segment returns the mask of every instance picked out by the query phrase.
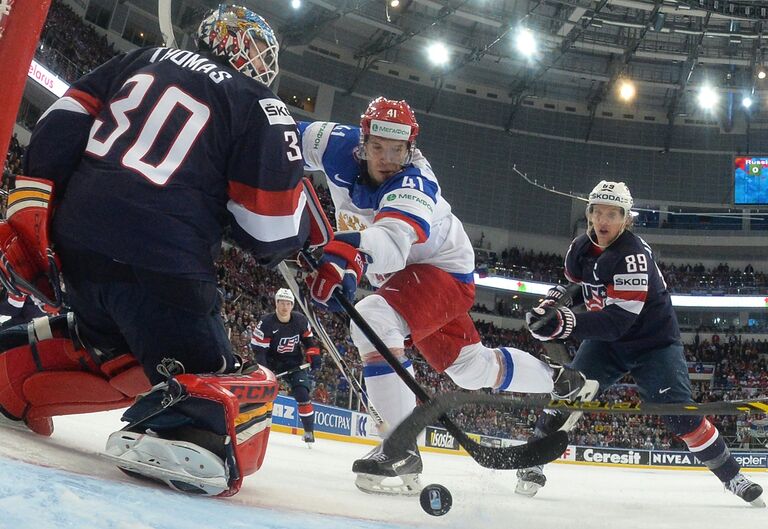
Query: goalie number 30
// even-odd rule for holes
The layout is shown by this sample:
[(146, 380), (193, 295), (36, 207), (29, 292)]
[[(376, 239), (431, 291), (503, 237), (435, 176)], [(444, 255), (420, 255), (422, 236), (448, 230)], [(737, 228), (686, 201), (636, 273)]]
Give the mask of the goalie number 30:
[[(161, 186), (166, 184), (185, 159), (200, 133), (209, 121), (210, 109), (207, 105), (197, 100), (176, 86), (170, 86), (165, 90), (149, 112), (133, 144), (125, 151), (120, 160), (123, 165), (136, 171), (155, 184)], [(112, 101), (109, 108), (114, 118), (114, 128), (105, 138), (103, 130), (105, 122), (99, 119), (95, 120), (90, 132), (86, 152), (98, 157), (104, 157), (109, 153), (115, 143), (132, 125), (128, 115), (139, 107), (147, 94), (154, 81), (154, 76), (147, 74), (137, 74), (128, 79), (123, 86), (123, 90), (132, 84), (126, 95)], [(173, 141), (160, 162), (154, 165), (146, 160), (162, 131), (164, 137), (172, 137)], [(178, 131), (168, 131), (167, 121), (177, 107), (181, 107), (188, 113), (188, 117)]]

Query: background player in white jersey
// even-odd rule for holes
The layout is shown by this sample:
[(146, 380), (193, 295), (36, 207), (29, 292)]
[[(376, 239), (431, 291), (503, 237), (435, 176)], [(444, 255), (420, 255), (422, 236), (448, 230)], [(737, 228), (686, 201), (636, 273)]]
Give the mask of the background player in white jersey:
[[(291, 386), (291, 394), (296, 401), (299, 415), (304, 431), (303, 440), (309, 444), (314, 443), (314, 411), (311, 399), (313, 382), (311, 376), (307, 371), (308, 366), (314, 372), (321, 368), (322, 362), (319, 347), (306, 316), (300, 312), (294, 310), (294, 296), (288, 288), (279, 288), (275, 295), (276, 311), (262, 316), (252, 334), (251, 349), (257, 362), (268, 367), (275, 373), (285, 373), (284, 380)], [(310, 365), (305, 366), (305, 359)]]
[[(555, 307), (552, 300), (558, 297), (560, 290), (553, 290), (541, 305), (525, 316), (533, 337), (544, 340), (572, 337), (583, 340), (570, 366), (599, 382), (603, 390), (614, 384), (627, 374), (632, 374), (642, 401), (676, 403), (693, 402), (689, 377), (676, 317), (666, 285), (648, 244), (630, 231), (632, 198), (624, 182), (601, 181), (590, 193), (587, 209), (587, 233), (578, 237), (572, 242), (565, 259), (565, 275), (571, 281), (582, 285), (583, 300), (574, 300), (574, 304), (584, 303), (588, 311), (574, 314), (568, 307)], [(766, 506), (761, 498), (762, 488), (741, 473), (739, 464), (731, 454), (715, 426), (706, 417), (666, 416), (664, 421), (668, 429), (683, 440), (689, 449), (733, 493), (756, 506)], [(518, 470), (518, 494), (532, 496), (547, 482), (541, 467)], [(535, 435), (542, 435), (555, 430), (566, 415), (559, 413), (543, 413), (538, 421)]]
[[(468, 312), (474, 303), (474, 252), (461, 223), (452, 213), (450, 205), (443, 197), (431, 166), (414, 144), (420, 128), (408, 103), (379, 98), (372, 101), (361, 118), (360, 128), (325, 122), (299, 123), (306, 169), (325, 171), (333, 199), (338, 229), (334, 240), (325, 247), (319, 271), (309, 279), (313, 298), (335, 310), (332, 292), (340, 287), (350, 298), (363, 272), (378, 291), (355, 306), (406, 369), (413, 373), (411, 362), (404, 353), (406, 339), (410, 340), (434, 369), (449, 375), (457, 385), (467, 389), (494, 388), (507, 391), (555, 393), (565, 399), (594, 388), (577, 372), (546, 363), (513, 347), (485, 348)], [(368, 395), (391, 430), (415, 407), (415, 397), (355, 324), (350, 334), (362, 357)], [(381, 445), (353, 464), (357, 487), (366, 492), (414, 494), (419, 490), (418, 476), (423, 466), (416, 445), (402, 453), (385, 453)], [(384, 485), (384, 478), (400, 476), (403, 485)]]

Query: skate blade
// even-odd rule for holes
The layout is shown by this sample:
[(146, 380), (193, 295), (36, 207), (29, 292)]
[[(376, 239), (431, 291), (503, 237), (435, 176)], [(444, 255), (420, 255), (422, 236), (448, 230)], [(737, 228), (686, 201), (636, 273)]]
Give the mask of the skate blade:
[(524, 482), (518, 481), (517, 485), (514, 492), (519, 495), (527, 497), (534, 497), (542, 486), (542, 485), (536, 483), (528, 482)]
[(763, 496), (761, 496), (750, 502), (749, 501), (750, 505), (756, 508), (765, 508), (766, 504), (762, 497)]
[(186, 473), (161, 468), (152, 464), (136, 461), (131, 461), (107, 454), (101, 454), (102, 458), (110, 462), (128, 474), (134, 477), (142, 478), (160, 482), (165, 484), (174, 490), (187, 493), (211, 496), (216, 496), (229, 489), (225, 477), (216, 477), (204, 478), (192, 476)]
[(227, 471), (221, 459), (206, 449), (189, 442), (165, 440), (150, 435), (120, 430), (109, 436), (105, 453), (100, 455), (127, 473), (161, 482), (178, 491), (206, 495), (218, 495), (228, 489)]
[[(419, 495), (423, 487), (418, 474), (406, 474), (395, 478), (368, 474), (357, 474), (355, 485), (361, 491), (368, 494), (394, 496), (415, 496)], [(383, 483), (387, 480), (401, 479), (401, 483)]]

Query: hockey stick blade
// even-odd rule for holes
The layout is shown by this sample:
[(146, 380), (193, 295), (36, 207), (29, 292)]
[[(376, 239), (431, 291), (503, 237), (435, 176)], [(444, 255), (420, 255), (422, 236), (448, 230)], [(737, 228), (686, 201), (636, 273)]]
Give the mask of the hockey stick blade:
[[(384, 443), (396, 450), (404, 450), (413, 444), (421, 431), (428, 426), (436, 423), (445, 413), (469, 405), (483, 405), (511, 409), (553, 409), (568, 412), (573, 412), (645, 415), (733, 415), (743, 413), (768, 414), (768, 400), (730, 401), (703, 403), (642, 403), (622, 402), (606, 403), (597, 401), (574, 402), (536, 397), (513, 397), (509, 395), (459, 392), (448, 392), (432, 398), (429, 402), (418, 407), (395, 429)], [(485, 467), (499, 469), (511, 469), (542, 464), (555, 459), (562, 454), (568, 443), (567, 433), (558, 431), (551, 435), (522, 445), (498, 448), (481, 447), (472, 457)]]
[(521, 445), (502, 447), (483, 446), (470, 439), (463, 431), (449, 427), (452, 422), (446, 421), (445, 412), (465, 405), (463, 396), (482, 396), (467, 393), (453, 392), (437, 396), (427, 403), (417, 407), (391, 434), (384, 442), (387, 449), (391, 448), (395, 451), (404, 451), (414, 444), (418, 435), (427, 426), (441, 421), (477, 463), (486, 468), (505, 470), (523, 468), (547, 463), (561, 456), (566, 449), (569, 441), (566, 431), (558, 431), (553, 434)]

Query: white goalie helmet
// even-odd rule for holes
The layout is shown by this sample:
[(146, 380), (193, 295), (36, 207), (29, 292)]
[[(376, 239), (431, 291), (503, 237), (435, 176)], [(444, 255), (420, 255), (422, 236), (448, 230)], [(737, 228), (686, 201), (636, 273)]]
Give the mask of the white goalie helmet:
[(633, 206), (633, 200), (628, 187), (624, 182), (616, 182), (601, 180), (593, 189), (589, 195), (586, 211), (588, 218), (592, 208), (596, 204), (620, 207), (623, 211), (625, 220), (631, 216), (631, 209)]
[(275, 302), (283, 300), (291, 302), (292, 304), (296, 302), (293, 294), (291, 290), (287, 288), (281, 288), (276, 291), (275, 297)]
[[(275, 33), (264, 18), (247, 8), (235, 5), (221, 4), (206, 14), (197, 31), (198, 46), (202, 49), (207, 49), (216, 56), (225, 59), (238, 71), (268, 86), (273, 82), (278, 73), (278, 58), (279, 46)], [(259, 41), (265, 45), (263, 51), (258, 48)]]

